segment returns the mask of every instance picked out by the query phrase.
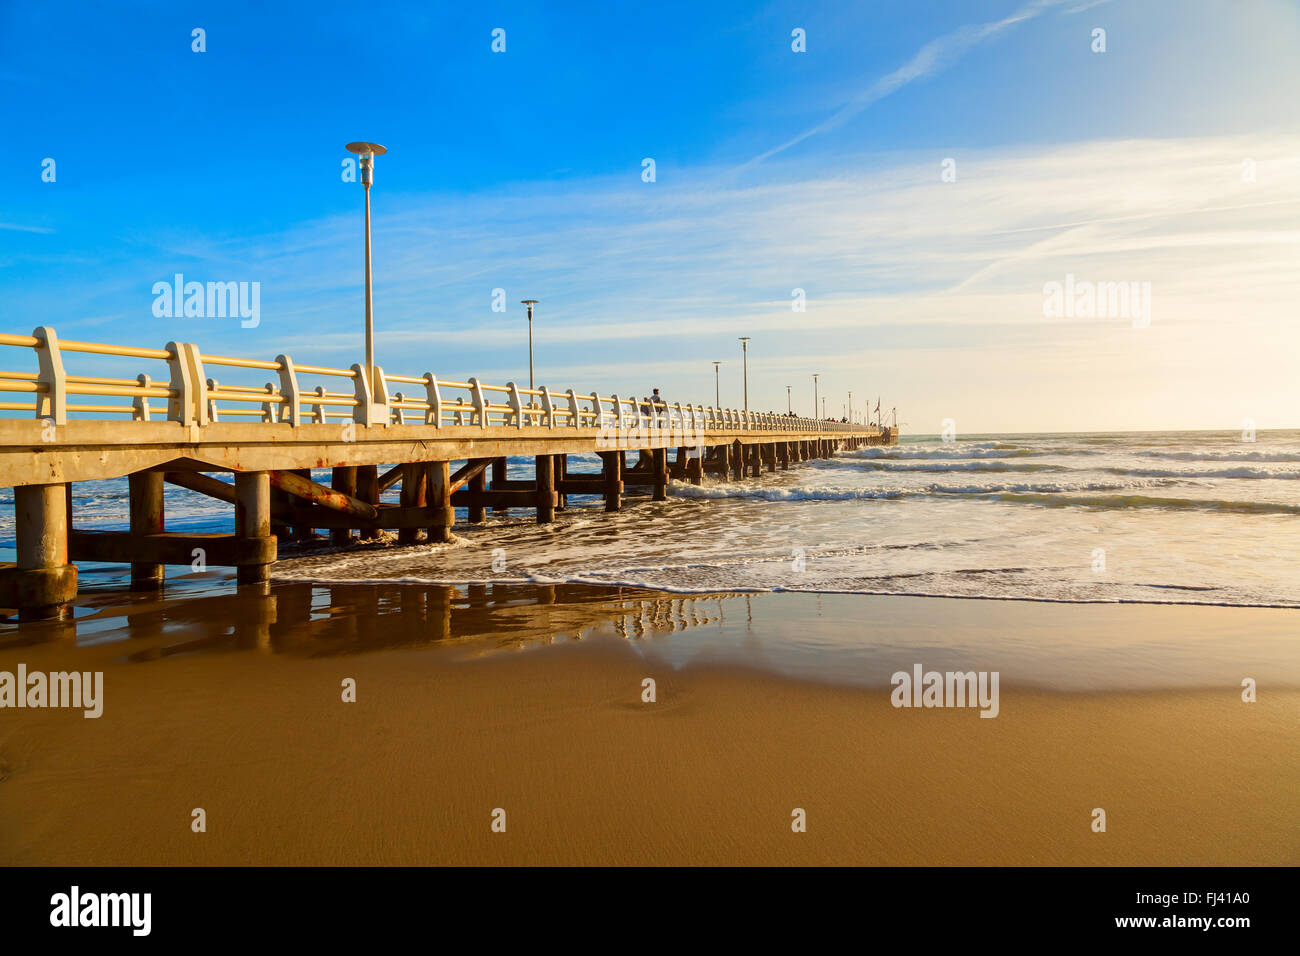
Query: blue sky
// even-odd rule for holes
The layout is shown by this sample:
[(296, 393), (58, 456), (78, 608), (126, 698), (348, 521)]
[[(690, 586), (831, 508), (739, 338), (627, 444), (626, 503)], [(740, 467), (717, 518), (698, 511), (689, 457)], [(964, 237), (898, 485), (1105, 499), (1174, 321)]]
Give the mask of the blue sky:
[[(1296, 302), (1300, 300), (1300, 5), (1292, 1), (974, 0), (837, 4), (57, 4), (0, 3), (0, 69), (8, 147), (0, 158), (0, 285), (8, 332), (52, 324), (64, 337), (140, 345), (193, 340), (206, 352), (349, 366), (361, 353), (361, 188), (339, 176), (348, 140), (384, 142), (373, 188), (377, 361), (391, 372), (527, 382), (527, 346), (520, 298), (537, 297), (537, 381), (554, 387), (711, 400), (714, 359), (723, 360), (724, 404), (740, 405), (739, 335), (750, 334), (750, 407), (784, 409), (786, 383), (808, 412), (815, 370), (837, 416), (847, 395), (882, 394), (911, 432), (934, 432), (950, 417), (961, 431), (1046, 430), (1300, 425)], [(188, 280), (261, 282), (261, 324), (249, 330), (230, 318), (155, 318), (152, 285), (180, 271)], [(1151, 323), (1043, 315), (1044, 285), (1064, 278), (1151, 283)], [(492, 289), (505, 288), (510, 312), (492, 312)], [(792, 29), (806, 30), (807, 53), (791, 51)], [(206, 53), (191, 51), (193, 28), (206, 30)], [(506, 30), (506, 52), (491, 52), (493, 28)], [(641, 181), (643, 158), (656, 160), (656, 182)], [(790, 310), (794, 288), (806, 290), (807, 311)], [(56, 182), (41, 181), (43, 159), (56, 160)], [(1093, 29), (1106, 30), (1106, 52), (1093, 52)], [(955, 161), (956, 182), (941, 181), (943, 160)]]

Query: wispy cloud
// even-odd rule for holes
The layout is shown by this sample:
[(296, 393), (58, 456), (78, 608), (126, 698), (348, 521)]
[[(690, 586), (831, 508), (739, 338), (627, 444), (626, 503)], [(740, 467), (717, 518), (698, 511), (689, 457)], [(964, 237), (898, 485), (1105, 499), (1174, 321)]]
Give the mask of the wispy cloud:
[[(903, 66), (881, 77), (853, 97), (828, 118), (780, 144), (756, 156), (737, 167), (733, 172), (741, 172), (767, 160), (816, 135), (835, 129), (911, 82), (937, 74), (952, 65), (971, 49), (1012, 27), (1035, 18), (1047, 10), (1070, 0), (1032, 0), (1007, 17), (979, 24), (965, 25), (926, 43)], [(1065, 13), (1073, 13), (1096, 4), (1086, 4)]]
[[(1033, 389), (1035, 420), (980, 412), (981, 427), (1087, 427), (1097, 419), (1075, 420), (1079, 393), (1103, 390), (1118, 411), (1143, 406), (1158, 368), (1177, 366), (1177, 380), (1160, 384), (1165, 399), (1191, 409), (1198, 382), (1274, 407), (1300, 408), (1300, 384), (1286, 367), (1300, 344), (1292, 316), (1300, 291), (1295, 205), (1300, 204), (1300, 135), (1101, 142), (967, 152), (956, 183), (941, 182), (935, 157), (846, 157), (839, 168), (811, 171), (787, 159), (765, 166), (769, 182), (720, 187), (709, 169), (694, 171), (695, 186), (633, 188), (610, 179), (519, 187), (502, 196), (390, 195), (375, 208), (376, 355), (389, 372), (518, 381), (528, 355), (519, 298), (542, 299), (534, 329), (540, 382), (561, 389), (646, 392), (651, 383), (686, 401), (712, 394), (712, 360), (727, 360), (723, 377), (738, 370), (735, 336), (750, 335), (751, 396), (756, 407), (784, 407), (784, 387), (816, 368), (859, 387), (900, 395), (912, 422), (951, 415), (959, 402), (982, 409), (993, 396)], [(308, 222), (278, 233), (161, 244), (124, 285), (118, 262), (102, 271), (100, 295), (77, 300), (37, 287), (9, 304), (15, 315), (43, 305), (42, 318), (59, 328), (87, 314), (114, 317), (86, 337), (130, 344), (194, 341), (210, 352), (268, 359), (287, 349), (298, 362), (344, 367), (359, 359), (362, 306), (359, 215)], [(1152, 282), (1156, 316), (1144, 333), (1103, 322), (1045, 320), (1042, 286), (1068, 273), (1085, 280)], [(252, 331), (225, 320), (155, 320), (148, 285), (176, 271), (193, 278), (261, 281), (262, 324)], [(1256, 182), (1242, 182), (1243, 155), (1256, 156)], [(506, 291), (507, 313), (490, 309), (495, 287)], [(806, 290), (807, 312), (790, 309), (795, 287)], [(86, 267), (80, 288), (95, 288), (96, 269)]]

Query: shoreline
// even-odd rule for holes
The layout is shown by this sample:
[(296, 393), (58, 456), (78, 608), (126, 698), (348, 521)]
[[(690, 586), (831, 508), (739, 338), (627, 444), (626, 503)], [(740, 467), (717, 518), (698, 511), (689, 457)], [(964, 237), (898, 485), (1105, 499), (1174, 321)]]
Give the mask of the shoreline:
[[(1230, 694), (1201, 691), (1074, 693), (1003, 687), (1000, 717), (987, 721), (965, 710), (908, 711), (891, 708), (882, 692), (809, 683), (707, 662), (676, 669), (607, 640), (455, 662), (412, 650), (331, 659), (252, 655), (178, 656), (147, 667), (106, 663), (107, 703), (99, 721), (66, 711), (28, 711), (3, 726), (0, 816), (14, 822), (0, 839), (0, 863), (7, 865), (717, 864), (1054, 865), (1284, 865), (1300, 859), (1295, 827), (1293, 722), (1300, 691), (1273, 691), (1249, 707)], [(340, 702), (342, 676), (357, 680), (357, 703)], [(657, 702), (640, 701), (644, 676), (657, 679)], [(1090, 832), (1095, 807), (1108, 812), (1108, 832)], [(189, 830), (195, 806), (207, 813), (207, 833)], [(789, 829), (795, 807), (808, 814), (806, 834)], [(491, 832), (491, 813), (506, 809), (507, 833)]]
[[(623, 589), (499, 586), (468, 589), (272, 586), (255, 595), (211, 582), (207, 593), (171, 598), (89, 592), (75, 624), (83, 636), (0, 643), (0, 669), (103, 671), (104, 715), (92, 720), (73, 710), (0, 709), (0, 865), (252, 865), (473, 864), (1293, 865), (1300, 861), (1300, 838), (1294, 824), (1300, 769), (1294, 746), (1294, 715), (1300, 708), (1289, 614), (1271, 610), (1113, 606), (1086, 612), (1051, 605), (851, 596), (734, 595), (694, 601)], [(1058, 633), (1064, 620), (1114, 664), (1123, 645), (1158, 676), (1170, 661), (1222, 652), (1209, 673), (1241, 674), (1246, 650), (1257, 654), (1258, 703), (1242, 703), (1238, 680), (1200, 678), (1172, 687), (1067, 689), (1003, 673), (998, 717), (982, 720), (976, 708), (894, 708), (887, 673), (899, 661), (999, 669), (1002, 654), (1031, 661), (1034, 635)], [(853, 660), (871, 660), (870, 680), (808, 679), (791, 662), (829, 660), (851, 677)], [(1047, 657), (1060, 672), (1083, 666), (1067, 634), (1059, 634)], [(838, 636), (875, 635), (856, 655), (832, 645)], [(195, 807), (207, 813), (207, 833), (189, 829)], [(795, 808), (807, 812), (807, 833), (790, 830)], [(491, 813), (506, 810), (507, 832), (492, 833)], [(1107, 833), (1090, 830), (1098, 806), (1107, 812)], [(356, 681), (356, 703), (341, 700), (346, 678)], [(645, 678), (655, 680), (656, 701), (642, 701)]]

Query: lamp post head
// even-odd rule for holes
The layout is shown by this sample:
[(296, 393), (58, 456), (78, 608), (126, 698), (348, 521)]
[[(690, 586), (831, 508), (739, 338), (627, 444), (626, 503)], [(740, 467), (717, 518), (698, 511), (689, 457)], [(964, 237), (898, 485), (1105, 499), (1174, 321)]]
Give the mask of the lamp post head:
[(346, 149), (359, 156), (359, 165), (361, 174), (360, 179), (363, 186), (369, 188), (372, 183), (373, 173), (373, 160), (375, 156), (384, 155), (387, 151), (386, 147), (378, 144), (366, 142), (355, 142), (347, 144)]
[(528, 318), (531, 323), (534, 307), (537, 304), (539, 300), (533, 299), (527, 299), (525, 300), (521, 300), (521, 304), (526, 306)]

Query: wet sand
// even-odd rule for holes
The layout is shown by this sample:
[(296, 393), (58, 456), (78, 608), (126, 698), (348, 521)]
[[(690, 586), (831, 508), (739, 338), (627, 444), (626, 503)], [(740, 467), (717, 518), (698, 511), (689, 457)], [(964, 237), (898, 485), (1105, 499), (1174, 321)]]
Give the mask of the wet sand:
[[(1294, 864), (1300, 861), (1300, 770), (1295, 737), (1300, 688), (1273, 686), (1261, 672), (1259, 702), (1243, 704), (1236, 682), (1178, 689), (1075, 692), (1004, 680), (997, 719), (981, 719), (975, 709), (894, 709), (887, 688), (796, 679), (706, 652), (684, 660), (655, 634), (699, 640), (715, 622), (699, 618), (693, 631), (667, 614), (656, 632), (654, 608), (673, 605), (661, 594), (499, 589), (496, 604), (453, 591), (444, 602), (423, 591), (365, 589), (360, 604), (295, 586), (253, 600), (218, 588), (175, 602), (90, 595), (77, 638), (10, 629), (0, 648), (0, 670), (103, 670), (105, 711), (96, 721), (70, 710), (0, 710), (0, 864), (1150, 864)], [(909, 605), (903, 626), (924, 635), (936, 625), (1009, 633), (1039, 609), (1014, 602), (925, 600)], [(769, 594), (762, 612), (771, 629), (843, 626), (833, 615), (810, 625), (799, 602)], [(1118, 608), (1115, 618), (1145, 639), (1157, 635), (1165, 608)], [(1264, 640), (1293, 640), (1290, 617), (1252, 617), (1245, 609), (1217, 609), (1239, 614)], [(632, 634), (613, 625), (628, 605), (651, 623)], [(1064, 607), (1061, 618), (1091, 629), (1093, 607)], [(848, 608), (879, 609), (893, 599), (852, 596)], [(191, 832), (191, 810), (206, 810), (207, 833)], [(793, 809), (807, 811), (807, 833), (791, 832)], [(340, 700), (345, 677), (357, 681), (357, 703)], [(645, 677), (657, 681), (657, 702), (641, 702)], [(1107, 813), (1107, 833), (1090, 829), (1096, 807)], [(506, 832), (491, 832), (495, 808), (505, 809)]]

